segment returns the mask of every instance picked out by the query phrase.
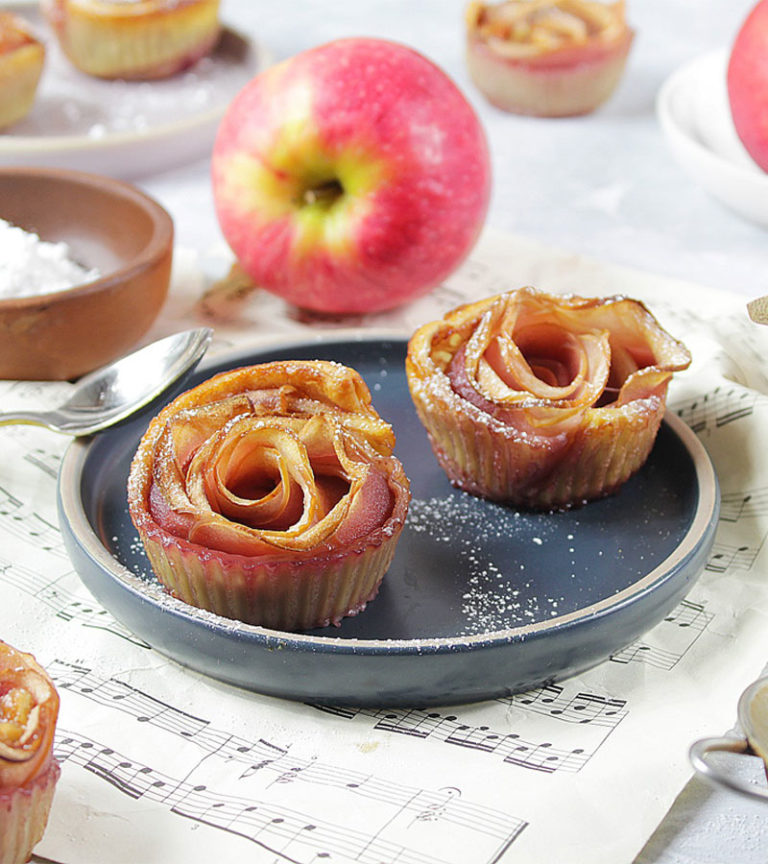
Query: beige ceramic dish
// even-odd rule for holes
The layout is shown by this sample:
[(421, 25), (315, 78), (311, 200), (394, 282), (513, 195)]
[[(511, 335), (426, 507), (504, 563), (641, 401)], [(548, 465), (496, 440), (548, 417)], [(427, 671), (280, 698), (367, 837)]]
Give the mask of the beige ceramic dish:
[(170, 215), (156, 202), (132, 186), (105, 176), (56, 169), (0, 168), (0, 217), (51, 242), (66, 241), (75, 260), (102, 273), (101, 278), (66, 290), (38, 296), (0, 299), (0, 379), (67, 379), (77, 377), (119, 357), (133, 347), (153, 323), (165, 299), (169, 287), (173, 242), (173, 224)]

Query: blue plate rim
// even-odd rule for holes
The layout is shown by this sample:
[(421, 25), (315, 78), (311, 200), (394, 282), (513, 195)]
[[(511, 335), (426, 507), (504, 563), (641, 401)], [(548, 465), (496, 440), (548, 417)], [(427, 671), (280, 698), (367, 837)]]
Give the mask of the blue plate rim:
[[(142, 602), (147, 602), (195, 627), (202, 627), (237, 636), (256, 646), (291, 648), (300, 651), (319, 651), (353, 655), (445, 653), (473, 650), (541, 637), (599, 619), (637, 600), (660, 583), (672, 578), (713, 537), (719, 515), (720, 491), (714, 467), (704, 446), (683, 420), (668, 410), (663, 419), (684, 446), (692, 460), (697, 480), (698, 500), (694, 516), (684, 538), (670, 555), (645, 575), (617, 593), (569, 613), (531, 624), (467, 635), (413, 639), (367, 639), (326, 636), (276, 630), (232, 620), (189, 605), (165, 592), (161, 585), (145, 582), (114, 558), (95, 533), (86, 515), (79, 492), (84, 466), (92, 439), (74, 439), (65, 452), (60, 468), (57, 489), (60, 515), (65, 519), (72, 539), (101, 571)], [(288, 340), (278, 338), (246, 347), (242, 346), (204, 358), (198, 368), (199, 373), (224, 365), (236, 365), (253, 354), (305, 348), (309, 345), (354, 341), (358, 342), (407, 341), (409, 335), (400, 330), (359, 331), (341, 328), (330, 333)]]

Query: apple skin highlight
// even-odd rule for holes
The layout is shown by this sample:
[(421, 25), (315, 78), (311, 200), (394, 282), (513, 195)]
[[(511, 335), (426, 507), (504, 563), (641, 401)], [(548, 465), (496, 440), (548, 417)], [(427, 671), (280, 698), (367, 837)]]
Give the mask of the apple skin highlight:
[(398, 43), (372, 38), (341, 39), (305, 52), (259, 74), (235, 97), (219, 127), (212, 157), (213, 194), (220, 226), (240, 264), (256, 284), (301, 307), (327, 313), (361, 313), (388, 309), (428, 292), (458, 267), (476, 242), (487, 212), (492, 177), (485, 133), (471, 105), (445, 73), (424, 56)]

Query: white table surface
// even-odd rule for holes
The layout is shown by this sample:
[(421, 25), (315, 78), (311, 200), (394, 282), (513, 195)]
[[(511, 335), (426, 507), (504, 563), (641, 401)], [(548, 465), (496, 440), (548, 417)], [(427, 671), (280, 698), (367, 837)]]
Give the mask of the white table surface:
[[(463, 3), (458, 0), (293, 0), (285, 4), (253, 0), (223, 0), (223, 20), (257, 40), (277, 60), (339, 36), (372, 35), (396, 39), (419, 49), (449, 73), (477, 109), (490, 139), (495, 185), (487, 224), (568, 250), (754, 297), (768, 293), (768, 233), (726, 210), (692, 182), (672, 160), (656, 122), (654, 103), (659, 86), (674, 69), (700, 54), (730, 43), (753, 0), (629, 0), (628, 17), (638, 33), (624, 79), (611, 101), (591, 117), (557, 120), (528, 119), (504, 114), (487, 105), (470, 83), (463, 61)], [(686, 862), (763, 862), (768, 844), (768, 809), (728, 793), (715, 791), (694, 778), (637, 861), (643, 864), (682, 864)], [(178, 244), (202, 250), (222, 243), (213, 210), (206, 160), (159, 175), (139, 178), (136, 182), (161, 201), (175, 217)]]

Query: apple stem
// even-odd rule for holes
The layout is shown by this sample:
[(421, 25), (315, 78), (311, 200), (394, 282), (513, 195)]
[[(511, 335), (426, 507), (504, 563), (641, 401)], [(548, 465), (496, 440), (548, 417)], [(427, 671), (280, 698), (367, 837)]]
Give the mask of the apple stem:
[(302, 197), (301, 202), (306, 205), (311, 205), (317, 203), (324, 203), (330, 205), (342, 195), (344, 191), (342, 185), (335, 179), (305, 190)]

